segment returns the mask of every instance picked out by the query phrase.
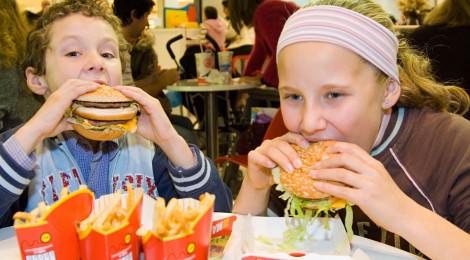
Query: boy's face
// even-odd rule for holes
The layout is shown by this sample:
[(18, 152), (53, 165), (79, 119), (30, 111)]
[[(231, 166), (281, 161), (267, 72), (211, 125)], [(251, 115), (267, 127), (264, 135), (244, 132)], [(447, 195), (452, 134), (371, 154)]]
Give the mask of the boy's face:
[(81, 14), (74, 14), (55, 21), (51, 26), (49, 47), (45, 55), (46, 71), (45, 75), (41, 76), (44, 81), (51, 92), (56, 91), (67, 79), (78, 79), (92, 81), (111, 86), (121, 85), (122, 77), (121, 65), (119, 55), (119, 47), (117, 35), (113, 29), (108, 23), (101, 19), (96, 17), (87, 17)]

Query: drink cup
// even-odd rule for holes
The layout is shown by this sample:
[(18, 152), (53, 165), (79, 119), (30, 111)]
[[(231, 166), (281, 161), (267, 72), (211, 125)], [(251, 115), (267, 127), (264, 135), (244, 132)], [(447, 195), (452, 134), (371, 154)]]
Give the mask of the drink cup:
[(195, 53), (196, 67), (196, 71), (199, 84), (200, 83), (205, 83), (207, 77), (210, 72), (210, 70), (214, 68), (214, 58), (212, 53), (208, 52), (204, 52), (200, 53)]
[(222, 51), (218, 53), (219, 71), (224, 74), (226, 81), (227, 82), (231, 80), (232, 72), (232, 62), (233, 52), (231, 51)]

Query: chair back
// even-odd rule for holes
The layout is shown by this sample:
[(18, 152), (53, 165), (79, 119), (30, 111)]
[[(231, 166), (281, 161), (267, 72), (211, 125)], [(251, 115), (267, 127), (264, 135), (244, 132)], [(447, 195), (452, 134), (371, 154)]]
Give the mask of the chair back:
[(273, 119), (269, 125), (263, 138), (263, 141), (275, 138), (285, 134), (289, 131), (288, 130), (285, 126), (283, 120), (282, 114), (280, 108), (276, 113)]
[(232, 58), (232, 74), (235, 75), (243, 75), (244, 69), (248, 60), (250, 56), (249, 54), (247, 55), (237, 55)]

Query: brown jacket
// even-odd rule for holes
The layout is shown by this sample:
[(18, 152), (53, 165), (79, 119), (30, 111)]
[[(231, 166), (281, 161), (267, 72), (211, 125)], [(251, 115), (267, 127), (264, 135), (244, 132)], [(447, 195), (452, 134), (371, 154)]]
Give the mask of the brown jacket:
[[(402, 109), (395, 109), (381, 144), (374, 149), (371, 153), (376, 159), (382, 162), (397, 184), (407, 195), (423, 206), (433, 211), (467, 232), (470, 232), (470, 121), (460, 116), (452, 114), (435, 112), (428, 109)], [(353, 206), (353, 226), (354, 234), (374, 240), (420, 255), (420, 253), (406, 241), (397, 235), (381, 228), (362, 212), (357, 206)], [(338, 212), (344, 221), (344, 210)]]

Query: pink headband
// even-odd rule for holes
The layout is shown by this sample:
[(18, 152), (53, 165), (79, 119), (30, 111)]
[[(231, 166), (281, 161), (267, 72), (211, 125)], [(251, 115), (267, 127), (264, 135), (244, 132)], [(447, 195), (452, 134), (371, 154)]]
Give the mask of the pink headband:
[(291, 44), (300, 42), (317, 41), (331, 43), (344, 47), (356, 53), (375, 66), (399, 84), (399, 76), (397, 62), (398, 41), (395, 35), (385, 27), (372, 19), (363, 15), (345, 8), (333, 6), (314, 6), (300, 9), (290, 16), (285, 25), (279, 39), (277, 47), (277, 57), (279, 57), (279, 52), (285, 47)]

